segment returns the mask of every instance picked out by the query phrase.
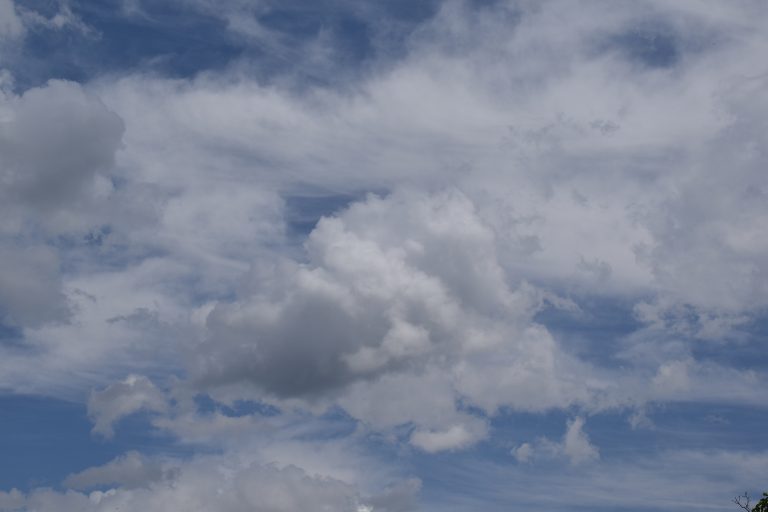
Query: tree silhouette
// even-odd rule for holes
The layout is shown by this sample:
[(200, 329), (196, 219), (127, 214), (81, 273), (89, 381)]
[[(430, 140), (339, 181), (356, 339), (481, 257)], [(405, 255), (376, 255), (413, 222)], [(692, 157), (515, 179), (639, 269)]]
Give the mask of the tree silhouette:
[(734, 503), (747, 512), (768, 512), (768, 493), (763, 493), (762, 499), (752, 508), (750, 508), (750, 504), (751, 500), (747, 492), (742, 495), (736, 496), (733, 500)]

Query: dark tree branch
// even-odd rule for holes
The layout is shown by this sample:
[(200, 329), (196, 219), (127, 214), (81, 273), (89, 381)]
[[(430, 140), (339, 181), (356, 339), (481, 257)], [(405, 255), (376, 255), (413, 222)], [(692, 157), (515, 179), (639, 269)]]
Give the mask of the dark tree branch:
[(743, 495), (736, 496), (733, 500), (734, 503), (747, 512), (752, 512), (752, 509), (750, 507), (750, 497), (746, 491)]

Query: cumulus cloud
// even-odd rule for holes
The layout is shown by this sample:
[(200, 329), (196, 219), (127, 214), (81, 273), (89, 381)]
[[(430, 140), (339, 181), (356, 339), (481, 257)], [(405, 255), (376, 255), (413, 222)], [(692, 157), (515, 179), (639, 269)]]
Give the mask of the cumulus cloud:
[[(457, 193), (441, 195), (383, 199), (372, 197), (339, 217), (323, 219), (306, 243), (311, 263), (305, 266), (286, 262), (266, 271), (264, 277), (255, 272), (253, 287), (257, 294), (233, 305), (221, 304), (209, 315), (210, 341), (201, 349), (201, 379), (214, 381), (249, 380), (278, 396), (292, 397), (318, 392), (428, 358), (438, 342), (448, 352), (462, 344), (479, 346), (499, 342), (500, 332), (484, 332), (483, 319), (506, 312), (512, 317), (526, 313), (525, 297), (516, 298), (505, 285), (493, 252), (492, 235), (477, 219), (470, 202)], [(401, 231), (407, 218), (411, 233)]]
[[(372, 196), (336, 216), (322, 219), (306, 243), (309, 263), (278, 262), (264, 269), (255, 268), (249, 288), (254, 291), (231, 303), (219, 303), (208, 316), (208, 339), (199, 349), (193, 378), (208, 389), (235, 384), (252, 384), (259, 398), (312, 400), (337, 396), (350, 413), (378, 428), (413, 422), (420, 426), (410, 441), (427, 452), (466, 446), (485, 435), (483, 423), (456, 408), (461, 397), (492, 414), (502, 405), (535, 410), (589, 399), (589, 386), (573, 386), (579, 365), (562, 353), (544, 327), (530, 325), (539, 304), (534, 290), (526, 286), (511, 288), (498, 262), (494, 234), (478, 215), (470, 199), (455, 190), (430, 195), (406, 193), (383, 198)], [(370, 400), (376, 411), (362, 404)]]
[[(67, 477), (63, 483), (66, 492), (55, 492), (49, 489), (35, 489), (27, 493), (15, 491), (0, 494), (0, 507), (33, 509), (43, 511), (91, 510), (95, 511), (112, 510), (116, 507), (128, 510), (165, 510), (191, 506), (195, 509), (225, 511), (252, 510), (268, 512), (296, 512), (304, 510), (327, 510), (357, 512), (362, 509), (383, 512), (407, 512), (417, 509), (421, 480), (414, 478), (402, 478), (380, 471), (387, 463), (357, 456), (358, 447), (345, 441), (343, 446), (330, 441), (325, 443), (305, 440), (292, 452), (291, 446), (273, 438), (273, 442), (262, 446), (268, 450), (262, 453), (251, 442), (261, 441), (264, 434), (251, 430), (250, 438), (241, 439), (219, 455), (206, 454), (184, 459), (147, 457), (134, 452), (128, 452), (103, 465), (89, 468)], [(345, 459), (350, 466), (348, 472), (339, 471), (340, 463)], [(369, 471), (359, 471), (362, 463), (370, 465)], [(293, 433), (304, 436), (308, 432), (303, 428)], [(311, 459), (314, 450), (320, 451), (316, 460)]]

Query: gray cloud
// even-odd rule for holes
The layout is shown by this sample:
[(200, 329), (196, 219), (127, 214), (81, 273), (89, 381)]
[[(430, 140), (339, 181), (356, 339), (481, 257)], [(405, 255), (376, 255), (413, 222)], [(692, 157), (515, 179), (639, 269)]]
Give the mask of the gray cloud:
[(62, 81), (51, 81), (46, 86), (29, 90), (19, 97), (5, 98), (6, 119), (0, 126), (0, 164), (2, 168), (3, 196), (5, 201), (20, 201), (38, 208), (60, 207), (64, 202), (73, 200), (98, 172), (108, 169), (112, 164), (123, 134), (124, 126), (119, 116), (109, 110), (96, 98), (85, 93), (78, 84)]
[(84, 92), (81, 86), (70, 82), (52, 81), (46, 86), (30, 90), (19, 96), (7, 91), (0, 93), (0, 109), (2, 116), (0, 123), (0, 213), (0, 249), (3, 265), (0, 275), (0, 317), (4, 323), (23, 327), (36, 328), (48, 322), (67, 320), (71, 309), (60, 273), (61, 250), (46, 243), (45, 236), (66, 230), (73, 222), (64, 215), (56, 221), (52, 212), (80, 208), (78, 202), (85, 201), (99, 185), (94, 179), (99, 172), (107, 170), (112, 164), (123, 133), (123, 122), (96, 98)]
[(0, 259), (3, 263), (0, 269), (0, 322), (7, 325), (26, 327), (36, 327), (49, 322), (62, 322), (67, 320), (71, 313), (70, 305), (61, 287), (58, 256), (55, 251), (47, 247), (15, 247), (8, 243), (0, 245)]

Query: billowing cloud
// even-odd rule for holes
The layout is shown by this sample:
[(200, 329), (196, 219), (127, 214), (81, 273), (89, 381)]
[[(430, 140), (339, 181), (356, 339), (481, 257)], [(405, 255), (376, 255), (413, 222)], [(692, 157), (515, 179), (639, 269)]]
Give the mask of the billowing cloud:
[[(248, 288), (254, 291), (231, 304), (221, 303), (208, 315), (208, 339), (199, 349), (193, 378), (208, 389), (236, 384), (252, 384), (257, 398), (313, 400), (335, 395), (357, 417), (379, 427), (413, 422), (426, 428), (413, 434), (411, 442), (429, 452), (468, 445), (486, 433), (482, 423), (457, 409), (460, 398), (492, 414), (501, 406), (540, 410), (588, 399), (588, 386), (573, 387), (578, 364), (562, 353), (544, 328), (531, 323), (540, 302), (535, 290), (523, 285), (513, 290), (498, 263), (494, 234), (480, 219), (470, 201), (456, 190), (437, 194), (395, 194), (386, 198), (372, 196), (335, 217), (322, 219), (307, 241), (308, 263), (279, 262), (253, 272)], [(361, 404), (370, 399), (376, 412)]]

